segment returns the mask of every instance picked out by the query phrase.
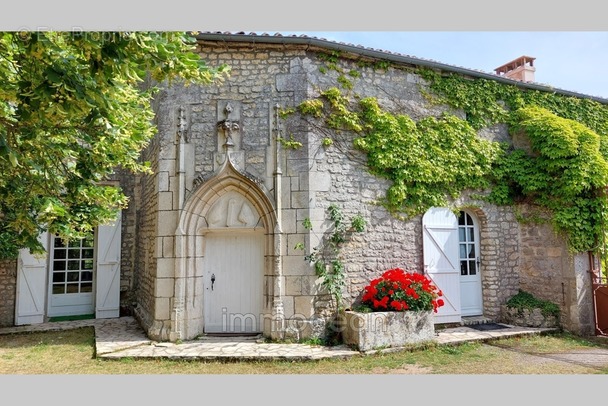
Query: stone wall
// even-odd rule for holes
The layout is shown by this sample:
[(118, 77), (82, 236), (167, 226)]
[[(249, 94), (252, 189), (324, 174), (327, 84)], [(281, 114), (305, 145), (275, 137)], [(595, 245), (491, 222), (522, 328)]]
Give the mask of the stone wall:
[(583, 334), (593, 334), (593, 313), (591, 291), (591, 283), (588, 272), (590, 268), (586, 254), (574, 254), (569, 252), (565, 240), (555, 232), (550, 224), (546, 223), (539, 224), (533, 221), (533, 216), (538, 215), (529, 208), (524, 207), (521, 212), (521, 216), (525, 221), (520, 225), (521, 242), (522, 246), (521, 257), (520, 277), (521, 281), (520, 288), (543, 300), (548, 300), (560, 306), (560, 325), (567, 330)]
[(14, 325), (15, 317), (16, 283), (17, 269), (17, 260), (0, 260), (0, 327), (9, 327)]
[(155, 246), (156, 240), (156, 217), (158, 202), (158, 195), (156, 191), (155, 182), (157, 178), (158, 163), (156, 157), (158, 150), (158, 142), (154, 139), (142, 155), (142, 159), (150, 161), (152, 165), (153, 175), (141, 175), (136, 189), (141, 190), (136, 201), (136, 239), (134, 264), (136, 269), (134, 281), (134, 294), (136, 302), (133, 309), (136, 316), (143, 326), (150, 326), (154, 321), (154, 289), (156, 274)]
[(137, 205), (141, 202), (136, 185), (138, 181), (138, 176), (124, 170), (118, 170), (114, 177), (120, 182), (120, 186), (123, 192), (129, 199), (127, 208), (122, 210), (121, 251), (120, 309), (121, 315), (130, 315), (135, 302), (134, 291), (136, 250), (136, 239), (137, 229), (136, 225), (137, 217)]
[[(216, 173), (225, 158), (225, 134), (218, 130), (218, 123), (235, 119), (239, 126), (234, 135), (234, 159), (238, 170), (258, 181), (270, 203), (280, 208), (280, 235), (267, 230), (267, 245), (280, 244), (280, 271), (265, 269), (265, 295), (267, 306), (280, 295), (288, 334), (298, 338), (322, 333), (316, 317), (327, 317), (332, 308), (312, 268), (305, 260), (305, 255), (318, 246), (329, 226), (327, 209), (332, 203), (339, 206), (348, 222), (355, 214), (361, 214), (368, 223), (365, 233), (351, 235), (342, 253), (347, 273), (345, 300), (347, 306), (356, 301), (366, 283), (386, 269), (397, 266), (414, 271), (422, 271), (422, 232), (421, 215), (406, 221), (397, 220), (375, 202), (390, 185), (368, 173), (363, 155), (352, 149), (352, 139), (347, 135), (328, 147), (321, 146), (323, 133), (293, 115), (277, 121), (277, 109), (295, 108), (301, 101), (317, 95), (320, 88), (336, 85), (336, 71), (321, 72), (319, 68), (324, 62), (312, 48), (296, 45), (230, 44), (210, 42), (200, 44), (200, 56), (213, 67), (225, 63), (231, 67), (231, 76), (222, 84), (183, 87), (177, 84), (160, 92), (155, 103), (159, 133), (143, 157), (153, 162), (154, 175), (141, 176), (137, 221), (137, 247), (134, 261), (136, 269), (134, 282), (139, 317), (152, 336), (166, 339), (180, 329), (175, 310), (200, 311), (191, 306), (194, 298), (185, 296), (187, 303), (176, 303), (175, 292), (196, 289), (200, 275), (188, 279), (176, 269), (184, 249), (175, 237), (186, 205), (197, 188)], [(545, 296), (572, 304), (577, 280), (559, 242), (543, 247), (551, 239), (550, 232), (520, 225), (512, 208), (493, 206), (465, 195), (453, 203), (475, 216), (480, 223), (482, 288), (485, 317), (499, 318), (500, 308), (520, 287), (529, 287), (532, 293), (541, 286), (549, 286)], [(446, 106), (431, 106), (422, 95), (423, 81), (409, 68), (380, 70), (361, 66), (357, 60), (340, 60), (337, 65), (344, 71), (357, 70), (362, 75), (354, 80), (354, 93), (378, 98), (381, 105), (417, 119), (429, 115), (437, 115), (446, 110)], [(498, 141), (511, 141), (505, 126), (497, 126), (480, 132), (480, 137)], [(277, 137), (301, 142), (302, 147), (294, 149), (281, 146), (277, 155)], [(301, 221), (308, 218), (312, 223), (312, 230), (305, 229)], [(267, 260), (267, 267), (272, 268), (273, 262)], [(202, 316), (190, 315), (191, 321)], [(558, 269), (559, 279), (551, 269)]]

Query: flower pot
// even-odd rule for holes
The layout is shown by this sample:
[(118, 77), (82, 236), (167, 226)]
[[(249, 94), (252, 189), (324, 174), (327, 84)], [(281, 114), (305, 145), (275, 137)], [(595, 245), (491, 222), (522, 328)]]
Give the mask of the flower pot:
[(435, 336), (433, 317), (433, 310), (427, 311), (394, 311), (362, 313), (351, 311), (344, 311), (343, 342), (356, 348), (360, 351), (365, 351), (390, 347), (398, 347), (420, 343), (433, 340)]

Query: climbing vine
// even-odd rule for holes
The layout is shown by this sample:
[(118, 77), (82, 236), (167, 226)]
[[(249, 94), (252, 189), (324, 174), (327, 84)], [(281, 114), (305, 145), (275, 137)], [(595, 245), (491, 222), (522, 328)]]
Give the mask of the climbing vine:
[(479, 129), (499, 123), (506, 123), (512, 136), (523, 135), (530, 144), (526, 146), (505, 146), (495, 162), (490, 176), (491, 192), (487, 200), (496, 204), (515, 204), (523, 202), (551, 215), (547, 217), (556, 230), (567, 237), (571, 251), (592, 251), (605, 254), (605, 248), (602, 243), (605, 239), (608, 210), (608, 206), (604, 189), (608, 183), (608, 107), (594, 100), (567, 96), (535, 90), (524, 90), (515, 86), (483, 79), (472, 80), (456, 75), (441, 75), (431, 70), (422, 70), (421, 74), (429, 83), (429, 87), (435, 96), (427, 95), (434, 102), (444, 103), (465, 112), (466, 119), (474, 128)]
[[(312, 264), (315, 270), (315, 274), (321, 279), (321, 286), (326, 289), (327, 293), (331, 295), (336, 304), (336, 310), (339, 311), (342, 307), (342, 292), (345, 285), (345, 276), (343, 260), (341, 253), (342, 246), (353, 232), (360, 233), (364, 231), (366, 226), (366, 222), (362, 215), (358, 213), (353, 217), (348, 225), (340, 208), (335, 204), (331, 204), (328, 208), (328, 217), (332, 224), (326, 236), (322, 240), (320, 245), (312, 248), (309, 254), (305, 255), (305, 260)], [(305, 218), (302, 223), (307, 230), (312, 230), (312, 224), (309, 218)], [(298, 249), (305, 249), (304, 245), (300, 243), (295, 247)]]
[[(351, 134), (351, 145), (366, 153), (367, 165), (372, 174), (390, 180), (390, 186), (381, 202), (392, 214), (405, 218), (420, 214), (433, 206), (443, 206), (466, 190), (486, 191), (481, 196), (494, 204), (513, 205), (524, 203), (550, 214), (549, 218), (556, 230), (566, 236), (572, 251), (599, 251), (598, 242), (603, 241), (608, 207), (604, 188), (608, 183), (608, 107), (593, 100), (522, 88), (497, 81), (441, 73), (427, 68), (416, 71), (429, 85), (420, 89), (430, 103), (451, 107), (465, 116), (461, 118), (448, 111), (437, 117), (428, 116), (417, 121), (403, 114), (397, 114), (382, 107), (376, 98), (363, 98), (353, 93), (354, 81), (361, 76), (339, 66), (339, 52), (321, 56), (325, 63), (321, 73), (337, 72), (337, 86), (319, 89), (319, 97), (305, 101), (296, 108), (298, 112), (309, 119), (315, 129), (321, 129), (325, 146), (330, 146), (340, 135)], [(512, 135), (528, 140), (524, 145), (515, 145), (486, 140), (478, 136), (478, 131), (498, 124), (505, 124)], [(390, 64), (360, 64), (360, 66), (388, 69)]]

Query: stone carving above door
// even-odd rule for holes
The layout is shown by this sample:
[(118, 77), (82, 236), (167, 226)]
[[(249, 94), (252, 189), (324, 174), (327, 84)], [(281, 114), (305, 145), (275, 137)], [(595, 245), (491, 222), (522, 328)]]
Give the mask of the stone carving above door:
[(244, 196), (237, 192), (229, 192), (220, 198), (211, 208), (208, 213), (207, 219), (209, 227), (214, 229), (221, 228), (253, 228), (258, 224), (260, 217), (257, 211)]

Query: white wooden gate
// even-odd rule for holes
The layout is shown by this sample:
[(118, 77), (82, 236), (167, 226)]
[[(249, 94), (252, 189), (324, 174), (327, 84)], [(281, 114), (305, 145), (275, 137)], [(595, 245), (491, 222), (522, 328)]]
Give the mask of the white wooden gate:
[(423, 230), (423, 256), (425, 272), (442, 291), (445, 305), (439, 308), (434, 317), (435, 323), (461, 322), (460, 286), (459, 255), (458, 220), (452, 211), (446, 208), (431, 208), (424, 214), (422, 222)]
[(205, 238), (204, 279), (204, 333), (256, 333), (262, 331), (262, 284), (264, 257), (264, 235), (260, 233), (235, 231), (230, 233), (209, 233)]

